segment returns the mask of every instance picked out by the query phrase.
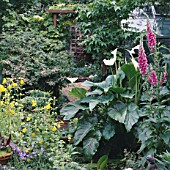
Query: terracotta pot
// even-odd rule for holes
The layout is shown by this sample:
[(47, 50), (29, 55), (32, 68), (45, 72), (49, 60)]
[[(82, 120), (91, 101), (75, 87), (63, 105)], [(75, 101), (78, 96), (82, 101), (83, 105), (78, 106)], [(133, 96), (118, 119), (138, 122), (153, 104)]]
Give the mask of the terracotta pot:
[(0, 164), (4, 165), (5, 163), (6, 165), (8, 161), (11, 157), (13, 153), (14, 152), (9, 152), (11, 153), (7, 153), (3, 155), (0, 155)]

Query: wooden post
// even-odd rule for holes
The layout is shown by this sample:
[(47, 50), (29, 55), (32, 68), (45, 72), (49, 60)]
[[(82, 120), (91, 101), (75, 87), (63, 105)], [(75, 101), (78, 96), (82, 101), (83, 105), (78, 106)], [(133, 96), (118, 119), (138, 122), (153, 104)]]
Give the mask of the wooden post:
[(53, 20), (55, 28), (57, 25), (57, 14), (55, 12), (53, 15)]

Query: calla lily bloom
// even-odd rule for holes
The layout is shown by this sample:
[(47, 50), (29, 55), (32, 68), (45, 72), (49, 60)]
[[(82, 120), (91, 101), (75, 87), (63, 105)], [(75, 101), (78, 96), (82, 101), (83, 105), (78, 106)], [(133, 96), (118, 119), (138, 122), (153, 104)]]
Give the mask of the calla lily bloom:
[(113, 65), (115, 61), (114, 58), (112, 58), (108, 60), (106, 59), (103, 60), (104, 64), (108, 66), (112, 66)]
[(108, 66), (112, 66), (115, 62), (116, 60), (117, 48), (115, 50), (110, 53), (114, 55), (114, 58), (108, 59), (110, 60), (105, 59), (103, 60), (104, 64)]
[(67, 77), (67, 81), (68, 80), (72, 83), (74, 83), (77, 79), (78, 81), (78, 77), (72, 78)]

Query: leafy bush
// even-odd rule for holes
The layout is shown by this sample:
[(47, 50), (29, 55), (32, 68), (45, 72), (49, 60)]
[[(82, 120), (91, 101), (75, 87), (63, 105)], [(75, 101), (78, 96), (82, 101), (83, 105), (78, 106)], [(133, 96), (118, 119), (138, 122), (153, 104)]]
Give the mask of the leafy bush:
[[(89, 92), (82, 88), (73, 88), (70, 94), (80, 98), (80, 100), (75, 102), (76, 103), (71, 103), (67, 105), (61, 109), (61, 113), (67, 121), (75, 117), (79, 117), (77, 128), (74, 135), (74, 141), (77, 146), (83, 142), (83, 152), (86, 157), (90, 158), (96, 153), (99, 146), (101, 140), (108, 141), (112, 140), (114, 144), (114, 136), (118, 135), (119, 133), (123, 133), (125, 138), (126, 134), (127, 136), (126, 129), (129, 133), (132, 129), (133, 125), (137, 123), (139, 118), (138, 111), (138, 106), (134, 102), (133, 96), (135, 95), (133, 90), (130, 86), (126, 87), (129, 83), (130, 77), (127, 81), (125, 72), (131, 68), (134, 77), (137, 76), (138, 72), (135, 72), (133, 64), (129, 65), (130, 64), (126, 64), (121, 67), (129, 66), (123, 72), (120, 68), (116, 75), (109, 75), (104, 82), (95, 83), (88, 81), (84, 81), (83, 85), (92, 87), (93, 91)], [(125, 86), (122, 86), (124, 80), (126, 83), (124, 81)]]
[[(22, 77), (25, 81), (25, 83), (29, 85), (33, 88), (38, 88), (42, 90), (52, 90), (56, 92), (63, 82), (63, 77), (69, 74), (70, 69), (74, 64), (69, 54), (65, 49), (65, 45), (64, 34), (61, 33), (54, 28), (51, 16), (46, 13), (43, 17), (37, 16), (36, 19), (34, 13), (39, 12), (40, 16), (43, 13), (38, 9), (34, 8), (26, 13), (22, 14), (15, 14), (13, 20), (14, 21), (12, 25), (8, 21), (4, 26), (5, 29), (1, 36), (2, 39), (0, 43), (0, 54), (4, 59), (2, 60), (3, 64), (4, 71), (3, 73), (7, 76), (16, 77)], [(19, 17), (19, 20), (16, 20), (16, 17)]]

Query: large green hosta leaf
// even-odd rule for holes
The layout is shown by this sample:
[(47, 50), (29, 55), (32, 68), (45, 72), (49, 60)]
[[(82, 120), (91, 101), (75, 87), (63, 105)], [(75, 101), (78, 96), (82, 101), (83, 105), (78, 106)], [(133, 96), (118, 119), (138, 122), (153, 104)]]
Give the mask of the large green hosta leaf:
[(108, 115), (113, 119), (121, 123), (124, 123), (125, 121), (126, 116), (127, 112), (127, 108), (125, 104), (122, 102), (117, 102), (114, 106), (113, 108), (109, 108)]
[(97, 131), (93, 131), (90, 135), (89, 133), (89, 137), (86, 138), (83, 142), (83, 146), (84, 154), (89, 158), (91, 158), (96, 152), (99, 145), (99, 140), (100, 142), (101, 136), (102, 136), (100, 131), (98, 129)]
[(136, 104), (132, 103), (128, 104), (127, 108), (127, 112), (125, 122), (125, 126), (128, 132), (129, 131), (130, 131), (133, 125), (138, 122), (139, 116), (137, 110), (138, 109)]
[(74, 87), (76, 88), (72, 88), (70, 92), (68, 93), (75, 97), (79, 97), (77, 98), (81, 99), (83, 98), (86, 97), (86, 90), (84, 88), (80, 88)]
[(121, 102), (117, 102), (114, 106), (113, 108), (109, 108), (108, 115), (113, 119), (119, 122), (124, 124), (127, 131), (130, 131), (133, 125), (138, 122), (139, 117), (138, 112), (138, 108), (136, 104), (132, 103), (127, 104), (127, 105)]
[(105, 139), (108, 140), (114, 136), (115, 134), (115, 129), (114, 125), (110, 122), (106, 122), (106, 123), (103, 130), (102, 134)]
[(123, 71), (127, 77), (128, 79), (129, 86), (130, 86), (133, 90), (136, 84), (136, 81), (138, 81), (140, 74), (139, 70), (136, 70), (133, 64), (131, 63), (127, 63), (129, 64), (125, 64), (121, 67), (121, 71), (122, 69)]
[(94, 125), (92, 124), (94, 123), (92, 123), (86, 119), (83, 119), (79, 121), (77, 130), (74, 136), (74, 139), (75, 145), (78, 145), (90, 131), (91, 130), (92, 130)]
[(116, 87), (117, 79), (116, 80), (116, 75), (109, 75), (106, 79), (106, 80), (99, 83), (94, 83), (89, 81), (85, 81), (82, 85), (87, 86), (96, 86), (103, 90), (104, 90), (105, 93), (107, 93), (111, 87)]
[(112, 95), (104, 95), (100, 96), (88, 96), (81, 100), (80, 102), (83, 103), (88, 103), (89, 105), (89, 110), (92, 111), (97, 105), (101, 103), (102, 104), (107, 104), (114, 99), (114, 96)]
[(78, 103), (80, 102), (74, 102), (76, 103), (71, 103), (67, 105), (60, 110), (61, 115), (65, 116), (64, 119), (64, 120), (68, 120), (74, 117), (79, 110), (84, 110), (88, 108), (89, 107), (82, 106)]

